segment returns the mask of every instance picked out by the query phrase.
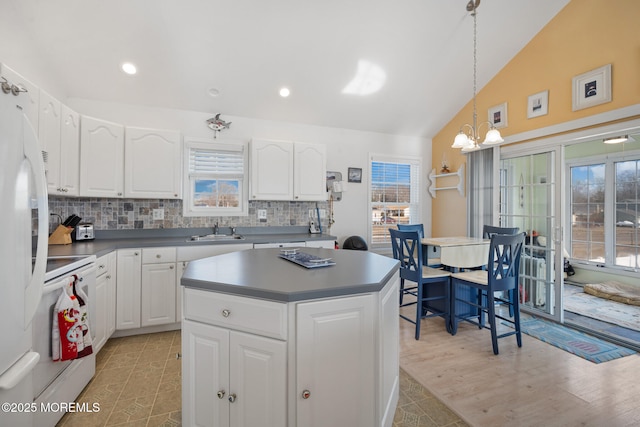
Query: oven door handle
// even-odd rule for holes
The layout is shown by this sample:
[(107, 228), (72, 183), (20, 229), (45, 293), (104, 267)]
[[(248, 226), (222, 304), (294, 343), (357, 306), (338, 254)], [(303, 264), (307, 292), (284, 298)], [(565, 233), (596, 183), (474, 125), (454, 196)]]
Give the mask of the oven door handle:
[(73, 271), (62, 279), (58, 280), (46, 285), (44, 289), (44, 293), (50, 293), (62, 288), (67, 285), (71, 285), (71, 279), (73, 275), (77, 275), (81, 281), (84, 276), (85, 276), (97, 271), (97, 267), (94, 265), (92, 265), (88, 268), (84, 268), (75, 273)]

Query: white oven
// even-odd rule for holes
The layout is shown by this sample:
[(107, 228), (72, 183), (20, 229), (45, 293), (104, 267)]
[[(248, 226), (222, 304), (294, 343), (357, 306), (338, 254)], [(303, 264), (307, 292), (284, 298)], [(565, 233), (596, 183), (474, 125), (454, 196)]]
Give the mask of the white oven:
[[(53, 314), (55, 306), (64, 286), (68, 284), (72, 275), (77, 275), (78, 283), (87, 296), (88, 300), (89, 327), (93, 338), (95, 338), (93, 327), (95, 323), (95, 285), (96, 275), (95, 256), (49, 258), (49, 262), (51, 270), (47, 272), (41, 300), (33, 320), (33, 351), (40, 353), (40, 359), (33, 372), (34, 402), (39, 406), (49, 404), (56, 408), (59, 403), (73, 402), (95, 374), (95, 354), (69, 361), (60, 361), (54, 362), (52, 358), (52, 334)], [(34, 425), (41, 426), (54, 426), (64, 414), (58, 411), (39, 411), (35, 414)]]

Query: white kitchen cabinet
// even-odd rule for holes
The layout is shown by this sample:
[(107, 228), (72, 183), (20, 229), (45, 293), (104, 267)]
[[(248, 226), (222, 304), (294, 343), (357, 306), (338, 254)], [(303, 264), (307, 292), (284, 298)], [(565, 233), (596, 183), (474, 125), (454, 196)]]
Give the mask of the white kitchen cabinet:
[[(9, 85), (14, 85), (22, 89), (26, 89), (26, 96), (23, 98), (27, 100), (27, 102), (21, 105), (23, 113), (25, 114), (36, 132), (38, 132), (39, 126), (39, 105), (40, 89), (34, 84), (4, 64), (0, 64), (0, 76), (7, 80)], [(4, 80), (0, 79), (0, 83)]]
[(243, 243), (241, 244), (209, 245), (195, 246), (185, 246), (177, 248), (176, 289), (176, 322), (182, 321), (182, 288), (180, 280), (189, 262), (195, 260), (217, 255), (239, 251), (253, 248), (252, 243)]
[(297, 326), (296, 343), (297, 369), (296, 374), (297, 392), (300, 396), (308, 390), (310, 397), (298, 400), (297, 411), (297, 426), (324, 425), (328, 426), (341, 425), (356, 427), (367, 427), (375, 425), (376, 410), (375, 389), (374, 363), (376, 359), (374, 325), (376, 311), (374, 309), (375, 295), (370, 294), (354, 297), (310, 302), (299, 304), (297, 308)]
[(142, 249), (121, 249), (117, 251), (117, 281), (116, 304), (116, 329), (140, 328), (141, 269), (142, 265)]
[(176, 321), (176, 273), (175, 248), (162, 248), (148, 249), (144, 248), (143, 253), (142, 275), (141, 286), (141, 327), (172, 323)]
[(41, 150), (46, 153), (45, 158), (45, 169), (47, 172), (47, 182), (49, 191), (56, 190), (58, 186), (61, 149), (61, 103), (56, 99), (44, 91), (40, 91), (39, 108), (38, 137)]
[(287, 349), (286, 342), (270, 338), (186, 320), (183, 322), (182, 339), (183, 356), (183, 421), (183, 425), (198, 426), (250, 427), (255, 426), (278, 427), (285, 426), (287, 414), (286, 409), (287, 395), (286, 391)]
[(181, 135), (179, 131), (162, 130), (127, 127), (125, 134), (125, 174), (124, 178), (125, 188), (125, 197), (135, 198), (178, 199), (182, 195), (181, 159)]
[(81, 116), (80, 159), (80, 196), (87, 197), (96, 197), (119, 198), (123, 196), (124, 188), (124, 126), (91, 117)]
[[(198, 426), (247, 426), (256, 425), (302, 427), (327, 426), (388, 427), (392, 425), (399, 392), (398, 354), (399, 350), (397, 297), (399, 278), (394, 278), (378, 293), (288, 303), (284, 303), (189, 288), (184, 288), (185, 308), (182, 335), (183, 371), (183, 425)], [(288, 408), (285, 419), (278, 415), (283, 407)], [(234, 424), (236, 409), (243, 422)], [(231, 394), (235, 395), (235, 402), (227, 402)]]
[(315, 240), (311, 241), (306, 241), (306, 247), (322, 248), (333, 249), (335, 248), (335, 241), (333, 240)]
[(79, 196), (79, 161), (80, 151), (79, 147), (80, 129), (79, 115), (42, 90), (40, 96), (39, 137), (42, 148), (46, 153), (47, 182), (49, 194), (67, 196)]
[(293, 143), (288, 141), (271, 141), (267, 140), (253, 139), (250, 145), (250, 175), (251, 188), (250, 192), (252, 200), (293, 200), (294, 189), (293, 178), (293, 170), (294, 156)]
[(103, 347), (106, 342), (115, 331), (116, 301), (116, 279), (115, 275), (116, 259), (116, 253), (112, 252), (97, 259), (96, 263), (97, 267), (96, 280), (95, 302), (94, 306), (96, 311), (95, 315), (96, 319), (95, 325), (91, 325), (95, 336), (93, 343), (93, 348), (96, 353)]
[(252, 246), (255, 248), (286, 248), (301, 247), (305, 247), (305, 242), (301, 241), (302, 242), (291, 242), (269, 243), (256, 243)]
[(318, 201), (327, 200), (326, 181), (326, 145), (294, 142), (294, 201)]

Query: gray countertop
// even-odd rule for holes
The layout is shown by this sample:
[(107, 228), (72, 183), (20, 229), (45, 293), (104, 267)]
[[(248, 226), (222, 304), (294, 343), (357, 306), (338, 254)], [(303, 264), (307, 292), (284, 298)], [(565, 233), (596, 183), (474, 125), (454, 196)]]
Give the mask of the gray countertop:
[(268, 248), (266, 249), (254, 249), (210, 257), (190, 262), (181, 279), (181, 284), (186, 287), (284, 302), (288, 302), (350, 295), (380, 291), (392, 276), (397, 272), (399, 265), (397, 260), (366, 251), (338, 250), (315, 248), (304, 248), (304, 252), (322, 257), (331, 257), (337, 265), (308, 269), (278, 257), (280, 248)]
[(180, 246), (194, 246), (240, 244), (245, 243), (251, 244), (258, 243), (275, 243), (336, 240), (336, 236), (325, 234), (308, 234), (308, 227), (255, 227), (242, 229), (237, 232), (245, 238), (240, 240), (204, 241), (189, 241), (189, 237), (195, 235), (202, 235), (211, 233), (211, 229), (164, 229), (142, 230), (120, 230), (112, 232), (96, 232), (96, 240), (75, 241), (68, 245), (48, 245), (48, 256), (55, 256), (95, 255), (99, 257), (117, 249)]

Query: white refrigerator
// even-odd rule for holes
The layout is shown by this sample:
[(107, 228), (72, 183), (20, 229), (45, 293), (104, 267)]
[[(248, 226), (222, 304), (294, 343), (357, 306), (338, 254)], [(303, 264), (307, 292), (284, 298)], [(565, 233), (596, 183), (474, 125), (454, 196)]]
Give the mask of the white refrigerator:
[[(41, 356), (32, 350), (32, 319), (42, 295), (47, 257), (48, 225), (48, 211), (44, 163), (35, 130), (23, 112), (22, 105), (26, 105), (27, 97), (25, 93), (17, 91), (10, 81), (0, 78), (0, 388), (0, 426), (33, 427), (32, 412), (38, 409), (33, 407), (33, 397), (31, 372)], [(35, 249), (32, 235), (36, 223), (37, 235)], [(36, 250), (35, 261), (31, 257)]]

